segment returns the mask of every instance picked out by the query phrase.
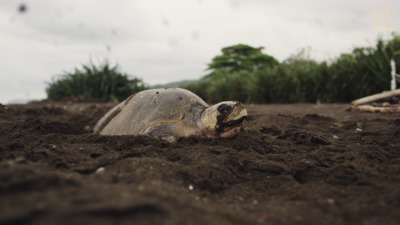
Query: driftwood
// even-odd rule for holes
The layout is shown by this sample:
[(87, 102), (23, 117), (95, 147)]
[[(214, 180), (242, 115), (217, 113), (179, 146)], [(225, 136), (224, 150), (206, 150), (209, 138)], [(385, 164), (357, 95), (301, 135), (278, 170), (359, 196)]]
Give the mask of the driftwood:
[(348, 111), (357, 112), (371, 112), (388, 113), (399, 113), (400, 111), (400, 106), (392, 107), (393, 106), (387, 107), (380, 106), (364, 105), (359, 105), (355, 106), (352, 106), (352, 107), (348, 109)]
[(351, 102), (354, 105), (360, 105), (377, 101), (392, 97), (399, 96), (400, 96), (400, 89), (395, 89), (397, 90), (389, 91), (385, 91), (381, 93), (377, 94), (376, 94), (358, 99)]

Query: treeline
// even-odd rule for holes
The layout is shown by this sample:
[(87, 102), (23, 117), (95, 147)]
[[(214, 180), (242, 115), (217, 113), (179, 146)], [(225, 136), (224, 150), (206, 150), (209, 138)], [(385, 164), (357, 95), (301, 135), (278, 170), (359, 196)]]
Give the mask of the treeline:
[[(210, 103), (228, 100), (237, 100), (247, 103), (281, 103), (314, 102), (318, 101), (330, 103), (335, 102), (349, 102), (357, 98), (381, 92), (390, 89), (391, 75), (390, 59), (394, 59), (397, 67), (395, 71), (400, 71), (400, 36), (394, 33), (390, 40), (379, 39), (374, 47), (355, 47), (351, 53), (342, 54), (334, 60), (327, 62), (317, 62), (309, 57), (307, 50), (303, 50), (280, 63), (273, 57), (262, 53), (262, 47), (253, 47), (242, 44), (235, 45), (223, 48), (221, 55), (216, 55), (208, 65), (209, 73), (199, 80), (192, 82), (185, 81), (173, 85), (189, 89)], [(91, 62), (87, 65), (82, 65), (82, 68), (76, 68), (71, 72), (66, 72), (49, 82), (46, 91), (49, 99), (57, 100), (68, 99), (77, 99), (83, 101), (121, 101), (134, 93), (149, 88), (141, 79), (130, 76), (120, 71), (118, 65), (112, 66), (106, 61), (98, 67)]]
[(394, 33), (391, 40), (379, 39), (374, 47), (357, 47), (350, 53), (342, 54), (335, 60), (328, 62), (317, 62), (308, 56), (308, 52), (304, 50), (282, 62), (278, 62), (272, 57), (261, 53), (262, 48), (256, 48), (246, 45), (239, 44), (222, 49), (222, 55), (216, 56), (209, 65), (210, 73), (198, 81), (183, 86), (199, 95), (208, 102), (216, 102), (226, 100), (237, 100), (248, 103), (284, 103), (307, 102), (348, 102), (358, 98), (390, 89), (391, 75), (390, 59), (394, 59), (396, 63), (396, 71), (400, 71), (400, 36)]

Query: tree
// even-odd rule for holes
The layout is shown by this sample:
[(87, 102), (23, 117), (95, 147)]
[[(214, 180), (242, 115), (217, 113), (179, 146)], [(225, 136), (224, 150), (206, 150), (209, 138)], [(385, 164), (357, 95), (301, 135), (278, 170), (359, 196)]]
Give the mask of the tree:
[(222, 49), (222, 55), (215, 56), (210, 64), (208, 64), (208, 70), (212, 70), (212, 74), (218, 70), (222, 70), (228, 72), (228, 73), (242, 71), (255, 71), (264, 68), (272, 66), (278, 64), (278, 61), (273, 57), (262, 53), (263, 47), (259, 47), (257, 48), (242, 44), (239, 44), (227, 47)]

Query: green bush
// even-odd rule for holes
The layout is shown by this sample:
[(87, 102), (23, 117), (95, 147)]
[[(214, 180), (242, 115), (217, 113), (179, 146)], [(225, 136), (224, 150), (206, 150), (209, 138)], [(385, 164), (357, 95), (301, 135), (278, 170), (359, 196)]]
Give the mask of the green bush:
[(209, 84), (207, 90), (207, 94), (206, 98), (212, 103), (231, 100), (237, 100), (243, 102), (251, 102), (251, 88), (250, 90), (252, 80), (251, 77), (247, 77), (251, 73), (244, 71), (240, 71), (231, 74), (228, 76), (222, 76), (212, 80)]
[(193, 82), (180, 86), (181, 87), (189, 90), (196, 94), (200, 97), (206, 101), (209, 100), (207, 96), (208, 96), (207, 90), (209, 85), (209, 80), (205, 79), (200, 79), (199, 81)]
[(59, 100), (73, 97), (81, 100), (90, 101), (117, 102), (123, 100), (132, 94), (146, 89), (147, 88), (141, 79), (135, 78), (131, 78), (126, 74), (120, 72), (118, 66), (119, 65), (112, 66), (106, 61), (98, 66), (94, 65), (91, 61), (88, 65), (82, 65), (82, 69), (75, 68), (73, 72), (66, 72), (56, 79), (53, 78), (52, 82), (48, 83), (46, 90), (48, 98), (54, 100)]

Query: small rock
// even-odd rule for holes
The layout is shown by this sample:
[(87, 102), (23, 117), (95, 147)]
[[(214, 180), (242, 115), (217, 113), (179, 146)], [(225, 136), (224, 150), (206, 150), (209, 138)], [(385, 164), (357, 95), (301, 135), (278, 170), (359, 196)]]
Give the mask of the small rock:
[(194, 189), (193, 185), (189, 185), (188, 188), (188, 189), (192, 191)]
[(104, 173), (105, 172), (105, 168), (103, 167), (99, 167), (96, 171), (95, 173), (98, 173), (96, 174), (100, 173)]
[(89, 127), (88, 125), (84, 127), (84, 130), (88, 132), (90, 131), (90, 125)]
[(15, 160), (16, 163), (25, 163), (26, 161), (25, 157), (21, 156), (22, 157), (17, 157)]
[(361, 132), (362, 132), (362, 129), (360, 128), (356, 128), (356, 131)]
[(329, 198), (328, 200), (327, 198), (328, 203), (333, 204), (336, 202), (334, 200)]
[(331, 136), (336, 140), (338, 140), (340, 138), (336, 135)]
[(252, 202), (255, 206), (256, 204), (257, 206), (258, 202), (257, 200), (253, 200)]

